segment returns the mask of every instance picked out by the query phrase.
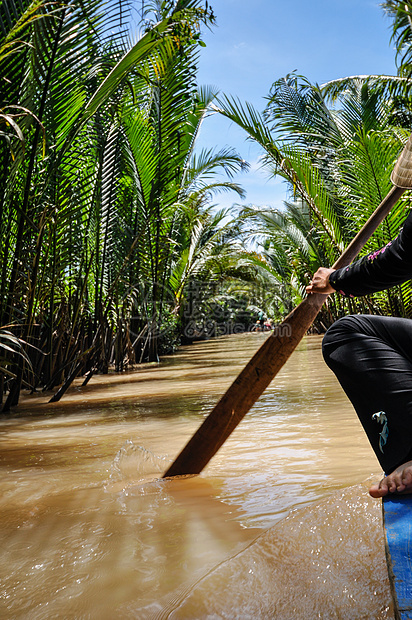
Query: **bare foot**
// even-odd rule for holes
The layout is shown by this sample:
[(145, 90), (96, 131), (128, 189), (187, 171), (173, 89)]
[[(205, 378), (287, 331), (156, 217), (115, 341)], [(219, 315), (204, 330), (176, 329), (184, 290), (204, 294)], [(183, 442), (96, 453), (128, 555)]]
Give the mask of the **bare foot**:
[(397, 494), (412, 494), (412, 461), (408, 461), (397, 468), (390, 474), (382, 479), (378, 484), (373, 485), (369, 490), (370, 495), (375, 498), (380, 498), (392, 493)]

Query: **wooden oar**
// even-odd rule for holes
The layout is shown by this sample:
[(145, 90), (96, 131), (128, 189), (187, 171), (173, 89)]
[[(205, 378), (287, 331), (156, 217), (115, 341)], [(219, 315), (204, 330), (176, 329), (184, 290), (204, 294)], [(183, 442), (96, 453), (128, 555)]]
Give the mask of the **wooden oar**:
[[(309, 294), (286, 318), (265, 341), (217, 404), (163, 476), (168, 477), (179, 475), (200, 473), (215, 454), (286, 362), (311, 325), (328, 296), (323, 294)], [(354, 260), (364, 245), (393, 207), (407, 187), (394, 186), (344, 252), (332, 267), (336, 269), (346, 266)]]

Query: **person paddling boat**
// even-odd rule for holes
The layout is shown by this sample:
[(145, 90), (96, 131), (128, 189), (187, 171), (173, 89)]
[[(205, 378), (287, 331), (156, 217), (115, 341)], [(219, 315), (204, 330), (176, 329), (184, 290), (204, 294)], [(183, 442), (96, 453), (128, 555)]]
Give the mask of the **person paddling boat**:
[[(322, 345), (325, 361), (335, 374), (354, 407), (376, 455), (385, 473), (385, 477), (369, 489), (370, 495), (377, 498), (393, 493), (412, 493), (412, 320), (387, 316), (363, 315), (350, 315), (337, 320), (325, 334)], [(335, 270), (322, 267), (317, 270), (306, 290), (308, 294), (318, 293), (329, 294), (336, 292), (346, 296), (360, 296), (383, 290), (402, 283), (412, 278), (412, 211), (407, 217), (398, 236), (384, 247), (343, 268)], [(412, 144), (410, 138), (405, 150), (394, 168), (391, 179), (398, 187), (410, 187), (412, 174)]]

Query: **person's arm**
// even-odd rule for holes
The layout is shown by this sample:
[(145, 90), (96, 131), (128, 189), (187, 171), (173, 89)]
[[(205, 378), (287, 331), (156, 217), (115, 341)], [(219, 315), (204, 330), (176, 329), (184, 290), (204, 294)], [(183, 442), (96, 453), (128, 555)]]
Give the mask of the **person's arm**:
[(329, 293), (335, 290), (346, 296), (360, 296), (383, 290), (404, 282), (412, 278), (412, 213), (410, 213), (404, 223), (402, 230), (395, 240), (391, 242), (381, 249), (368, 255), (346, 267), (336, 270), (321, 268), (316, 272), (311, 283), (307, 288), (307, 293), (316, 292)]

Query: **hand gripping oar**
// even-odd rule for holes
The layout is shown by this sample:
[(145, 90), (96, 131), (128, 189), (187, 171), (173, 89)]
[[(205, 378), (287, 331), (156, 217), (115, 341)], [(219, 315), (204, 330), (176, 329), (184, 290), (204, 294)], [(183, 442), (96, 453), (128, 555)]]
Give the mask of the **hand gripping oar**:
[[(223, 396), (163, 476), (168, 477), (187, 474), (198, 474), (215, 454), (286, 362), (311, 325), (328, 296), (324, 294), (310, 294), (293, 310), (265, 341)], [(391, 176), (394, 186), (334, 265), (335, 270), (351, 263), (406, 189), (412, 188), (412, 135), (408, 141), (397, 162)]]

